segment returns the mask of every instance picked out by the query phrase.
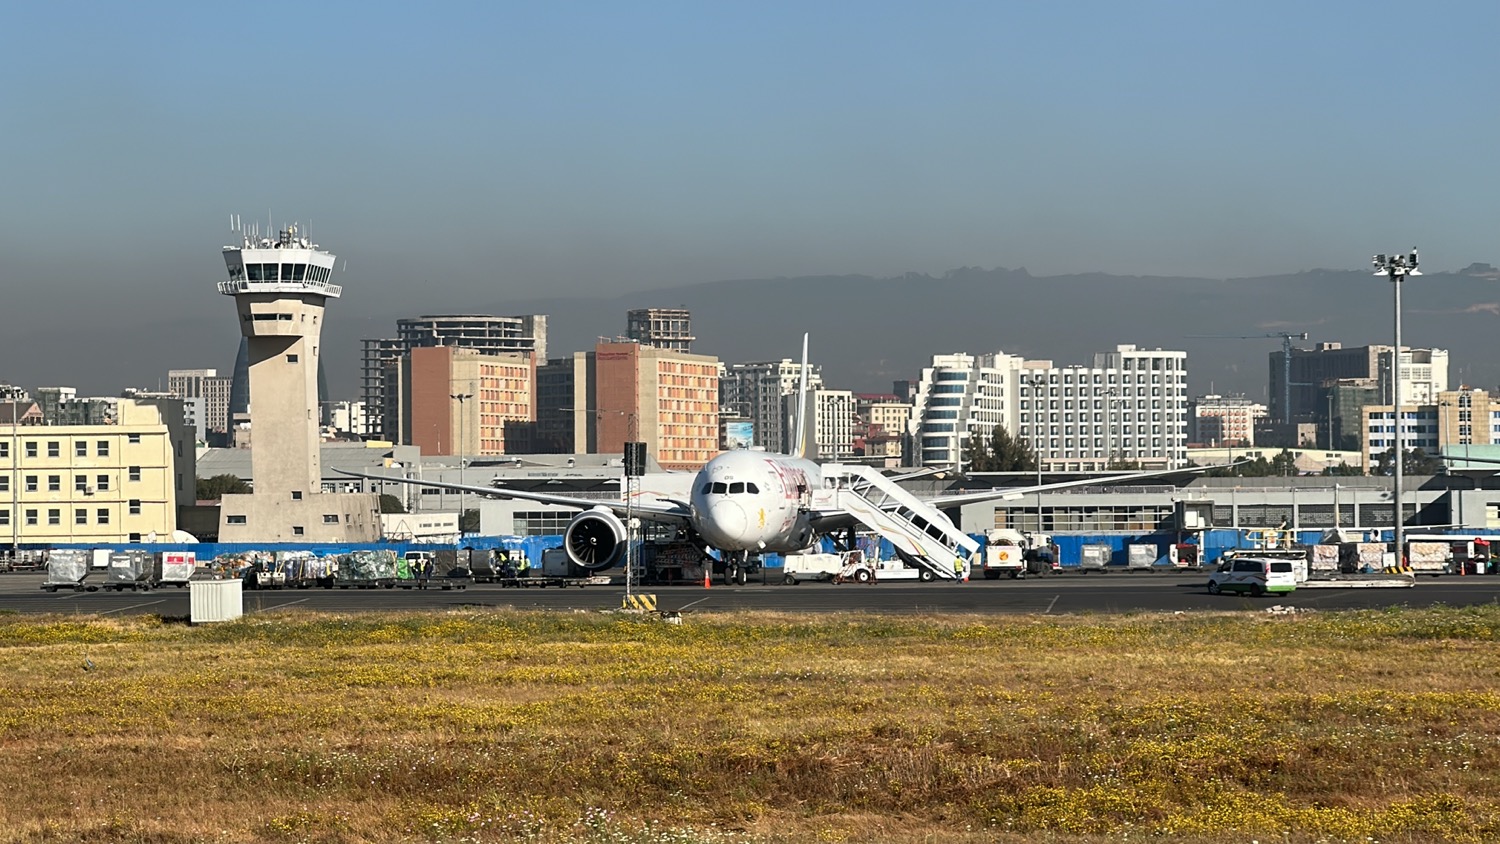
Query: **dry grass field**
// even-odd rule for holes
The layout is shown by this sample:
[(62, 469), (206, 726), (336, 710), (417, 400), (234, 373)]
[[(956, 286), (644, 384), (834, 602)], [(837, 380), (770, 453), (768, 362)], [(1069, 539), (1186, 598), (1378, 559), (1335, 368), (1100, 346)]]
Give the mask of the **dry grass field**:
[(348, 616), (262, 615), (223, 625), (194, 627), (152, 619), (0, 617), (1, 842), (94, 842), (988, 842), (1487, 842), (1500, 840), (1500, 608), (1365, 613), (987, 618), (854, 616), (695, 615), (679, 626), (627, 615), (490, 612)]

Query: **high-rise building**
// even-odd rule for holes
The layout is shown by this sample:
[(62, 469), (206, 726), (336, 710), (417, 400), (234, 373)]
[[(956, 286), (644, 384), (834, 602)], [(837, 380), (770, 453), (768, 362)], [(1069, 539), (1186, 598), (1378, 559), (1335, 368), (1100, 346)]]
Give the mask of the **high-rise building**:
[(536, 407), (536, 367), (534, 359), (526, 353), (492, 353), (450, 346), (413, 347), (402, 359), (401, 420), (401, 444), (420, 446), (423, 453), (468, 456), (486, 456), (529, 452)]
[(892, 394), (855, 394), (855, 410), (853, 445), (857, 462), (889, 468), (901, 465), (905, 437), (913, 406)]
[[(789, 414), (783, 397), (797, 395), (801, 376), (801, 364), (788, 359), (777, 361), (738, 363), (725, 367), (720, 384), (720, 404), (723, 411), (751, 422), (754, 446), (770, 451), (785, 453), (791, 448)], [(823, 385), (820, 367), (809, 365), (809, 390), (820, 389)]]
[(593, 402), (590, 361), (592, 353), (578, 352), (568, 357), (549, 360), (537, 369), (537, 419), (533, 447), (534, 453), (569, 454), (588, 451), (590, 426), (587, 417)]
[(250, 414), (254, 424), (252, 455), (253, 495), (226, 495), (221, 502), (220, 541), (371, 541), (379, 537), (377, 496), (364, 493), (322, 493), (318, 376), (322, 325), (327, 299), (341, 297), (342, 286), (331, 283), (335, 259), (292, 226), (272, 238), (242, 234), (242, 243), (222, 249), (229, 280), (218, 283), (219, 293), (234, 297), (246, 350)]
[[(809, 403), (812, 416), (811, 427), (813, 455), (821, 462), (850, 462), (854, 457), (855, 398), (851, 391), (819, 389), (810, 391)], [(782, 398), (789, 418), (794, 418), (799, 396), (795, 393)], [(788, 441), (788, 450), (795, 445)]]
[[(1311, 350), (1292, 349), (1290, 363), (1290, 418), (1294, 421), (1322, 420), (1326, 417), (1328, 388), (1333, 381), (1368, 380), (1382, 390), (1379, 401), (1387, 406), (1392, 403), (1389, 394), (1391, 345), (1372, 345), (1346, 348), (1336, 342), (1317, 343)], [(1417, 349), (1405, 347), (1401, 354), (1402, 404), (1432, 404), (1437, 394), (1448, 389), (1448, 351), (1440, 349)], [(1284, 419), (1281, 406), (1287, 393), (1285, 360), (1280, 350), (1269, 354), (1269, 413), (1272, 420)]]
[(627, 338), (642, 345), (690, 354), (692, 342), (696, 339), (691, 332), (691, 314), (689, 310), (675, 309), (644, 308), (627, 311)]
[(1257, 421), (1268, 417), (1267, 407), (1242, 395), (1227, 396), (1210, 394), (1189, 402), (1189, 441), (1202, 446), (1251, 446), (1255, 444), (1254, 434)]
[(718, 453), (719, 361), (711, 356), (686, 354), (629, 342), (599, 342), (585, 364), (589, 370), (580, 383), (593, 385), (594, 403), (577, 409), (584, 436), (575, 436), (575, 442), (587, 442), (589, 453), (619, 453), (627, 441), (645, 441), (651, 454), (664, 469), (697, 470)]
[(527, 353), (539, 362), (547, 360), (547, 315), (504, 316), (480, 315), (425, 315), (397, 321), (397, 337), (362, 339), (361, 394), (366, 408), (368, 436), (375, 439), (394, 439), (399, 418), (394, 413), (400, 402), (390, 401), (388, 379), (392, 368), (410, 349), (443, 346), (464, 348), (493, 353)]
[(190, 406), (197, 409), (194, 420), (198, 426), (198, 440), (204, 440), (207, 433), (226, 433), (229, 429), (229, 409), (232, 378), (217, 376), (217, 369), (176, 369), (168, 371), (167, 387), (169, 392), (185, 401), (185, 407)]
[(1005, 424), (1014, 405), (1015, 379), (1023, 359), (1006, 354), (980, 355), (959, 353), (933, 356), (931, 366), (924, 368), (916, 388), (916, 395), (909, 427), (914, 446), (910, 457), (915, 466), (962, 466), (971, 440), (977, 433), (988, 443), (996, 427)]
[(961, 465), (976, 432), (990, 442), (998, 425), (1026, 445), (1049, 471), (1092, 471), (1123, 464), (1175, 467), (1186, 464), (1186, 352), (1141, 349), (1122, 344), (1113, 351), (1095, 354), (1093, 365), (1056, 366), (1050, 361), (1030, 361), (1001, 353), (977, 356), (963, 354), (934, 356), (932, 367), (924, 368), (909, 430), (914, 445), (907, 462), (925, 466)]

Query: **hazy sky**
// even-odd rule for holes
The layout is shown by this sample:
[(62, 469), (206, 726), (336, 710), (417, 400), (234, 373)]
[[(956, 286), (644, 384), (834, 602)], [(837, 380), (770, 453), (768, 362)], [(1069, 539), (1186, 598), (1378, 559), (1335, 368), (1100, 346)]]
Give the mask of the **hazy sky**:
[[(94, 383), (28, 364), (24, 344), (64, 338), (118, 367), (182, 318), (220, 317), (233, 333), (232, 306), (213, 292), (230, 214), (311, 223), (315, 239), (347, 260), (346, 297), (330, 320), (449, 310), (540, 296), (608, 294), (715, 279), (1025, 266), (1037, 274), (1090, 271), (1230, 277), (1362, 265), (1370, 253), (1418, 245), (1437, 269), (1494, 259), (1497, 122), (1494, 48), (1500, 5), (1492, 2), (756, 2), (750, 3), (13, 3), (0, 16), (0, 279), (8, 301), (0, 381)], [(232, 349), (180, 365), (228, 365)], [(160, 375), (145, 366), (130, 384)]]

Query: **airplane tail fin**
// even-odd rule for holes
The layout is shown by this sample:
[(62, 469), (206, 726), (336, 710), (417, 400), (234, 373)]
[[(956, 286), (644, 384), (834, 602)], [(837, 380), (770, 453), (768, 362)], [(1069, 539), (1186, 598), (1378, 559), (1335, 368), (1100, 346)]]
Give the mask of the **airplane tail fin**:
[(796, 417), (794, 421), (794, 437), (791, 455), (802, 459), (808, 456), (807, 410), (809, 373), (808, 372), (808, 334), (804, 333)]

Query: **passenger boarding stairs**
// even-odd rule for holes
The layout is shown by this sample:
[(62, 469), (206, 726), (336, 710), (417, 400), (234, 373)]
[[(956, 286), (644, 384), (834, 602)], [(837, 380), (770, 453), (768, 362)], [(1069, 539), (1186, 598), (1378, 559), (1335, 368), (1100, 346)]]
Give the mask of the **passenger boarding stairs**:
[(954, 566), (958, 558), (963, 558), (962, 573), (967, 574), (969, 557), (978, 549), (978, 543), (958, 529), (946, 515), (911, 494), (873, 468), (854, 465), (824, 464), (822, 473), (829, 505), (844, 510), (860, 523), (890, 542), (904, 561), (941, 579), (959, 579), (963, 576)]

